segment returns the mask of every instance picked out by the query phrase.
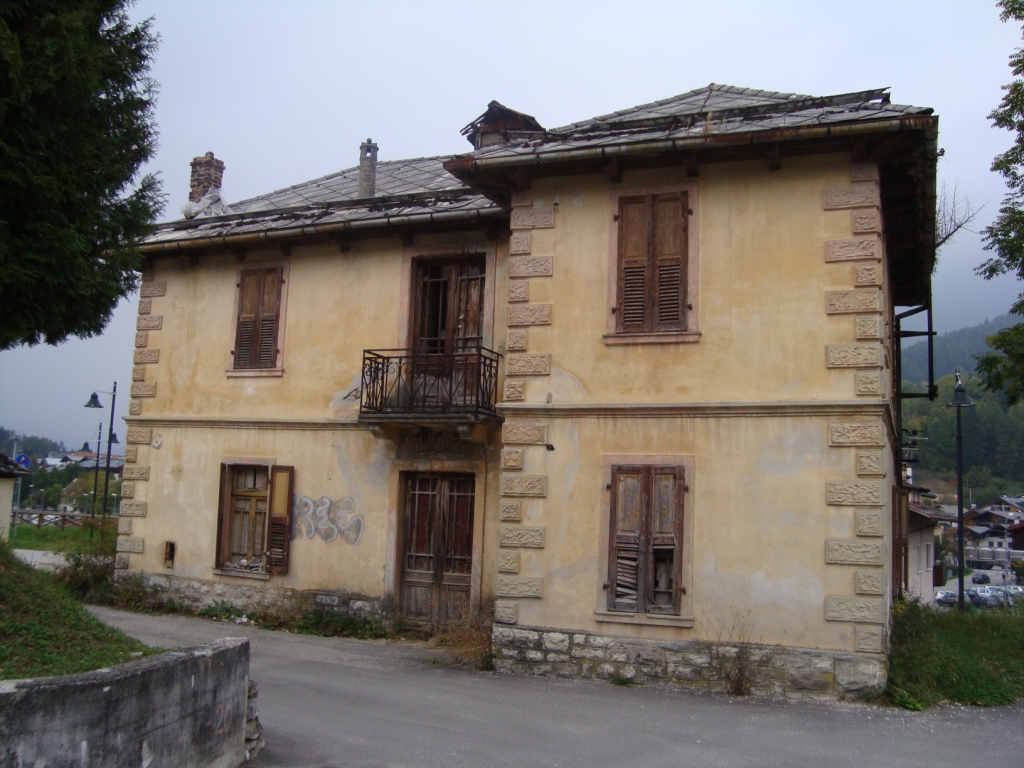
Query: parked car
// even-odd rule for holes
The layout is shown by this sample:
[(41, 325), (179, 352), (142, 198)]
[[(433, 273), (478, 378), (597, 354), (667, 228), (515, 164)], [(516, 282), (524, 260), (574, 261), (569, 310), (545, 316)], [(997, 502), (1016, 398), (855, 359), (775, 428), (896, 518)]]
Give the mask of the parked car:
[(940, 590), (935, 593), (935, 600), (936, 604), (946, 607), (954, 607), (958, 605), (958, 592)]
[(1003, 586), (993, 586), (986, 588), (999, 599), (1001, 605), (1012, 607), (1014, 603), (1013, 595)]
[(986, 573), (981, 572), (977, 572), (972, 575), (972, 583), (977, 584), (989, 584), (991, 581), (990, 576)]
[(1017, 600), (1024, 600), (1024, 587), (1016, 585), (1007, 585), (1003, 588)]
[(993, 593), (988, 591), (982, 592), (981, 589), (968, 589), (965, 596), (970, 600), (971, 604), (979, 608), (994, 608), (1001, 605), (1000, 599)]

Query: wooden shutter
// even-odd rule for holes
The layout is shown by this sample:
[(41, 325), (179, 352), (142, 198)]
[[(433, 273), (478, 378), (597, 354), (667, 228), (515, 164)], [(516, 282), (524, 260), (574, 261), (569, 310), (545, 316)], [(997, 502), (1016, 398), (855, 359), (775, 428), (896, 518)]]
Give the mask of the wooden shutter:
[(644, 466), (616, 466), (612, 470), (611, 510), (608, 579), (608, 610), (635, 612), (642, 611), (645, 574), (642, 541), (642, 525), (646, 503), (644, 496)]
[(240, 279), (234, 368), (242, 369), (274, 368), (277, 361), (277, 341), (280, 318), (280, 303), (283, 278), (283, 266), (242, 269)]
[(275, 466), (270, 469), (271, 480), (269, 492), (270, 512), (268, 524), (267, 571), (274, 574), (288, 574), (289, 562), (294, 472), (294, 468), (286, 466)]
[(653, 282), (652, 321), (649, 326), (650, 330), (660, 331), (683, 330), (687, 298), (685, 294), (686, 277), (687, 219), (687, 193), (674, 193), (654, 196), (652, 207), (653, 218), (652, 229), (654, 233), (651, 250), (651, 271)]
[(619, 198), (618, 242), (619, 272), (617, 319), (617, 331), (625, 333), (645, 332), (648, 325), (648, 309), (650, 302), (649, 278), (650, 228), (650, 202), (648, 196), (632, 196)]
[(215, 568), (220, 568), (227, 558), (226, 548), (229, 546), (230, 538), (231, 498), (232, 482), (232, 473), (229, 465), (220, 464), (220, 493), (218, 509), (216, 540)]
[(682, 543), (683, 539), (683, 505), (684, 481), (683, 468), (674, 466), (655, 466), (647, 468), (650, 485), (650, 566), (649, 591), (646, 596), (647, 611), (651, 613), (679, 614), (680, 610), (682, 589), (681, 580)]
[(636, 333), (681, 330), (685, 329), (685, 317), (688, 301), (686, 294), (688, 199), (686, 192), (653, 195), (625, 196), (619, 199), (618, 226), (618, 263), (617, 331), (623, 333)]

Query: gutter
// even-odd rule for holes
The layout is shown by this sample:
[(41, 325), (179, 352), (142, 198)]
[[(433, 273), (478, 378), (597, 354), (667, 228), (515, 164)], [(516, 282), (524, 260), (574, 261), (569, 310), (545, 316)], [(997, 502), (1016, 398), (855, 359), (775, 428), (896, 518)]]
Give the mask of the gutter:
[(704, 148), (766, 144), (774, 142), (837, 138), (909, 130), (922, 130), (931, 149), (927, 156), (936, 157), (934, 147), (937, 137), (937, 116), (892, 118), (888, 120), (823, 126), (777, 129), (729, 135), (727, 134), (649, 142), (635, 142), (616, 146), (522, 154), (489, 158), (465, 155), (443, 162), (445, 169), (459, 177), (477, 170), (501, 169), (505, 167), (537, 165), (609, 158), (656, 152), (679, 152)]
[(228, 247), (269, 243), (291, 238), (320, 235), (331, 235), (340, 233), (404, 225), (414, 225), (462, 220), (478, 220), (482, 222), (486, 219), (505, 214), (499, 207), (489, 209), (469, 211), (453, 211), (397, 217), (390, 216), (360, 221), (348, 221), (322, 225), (305, 226), (233, 235), (223, 235), (175, 240), (166, 242), (139, 245), (138, 251), (144, 254), (155, 254), (191, 250), (210, 247)]

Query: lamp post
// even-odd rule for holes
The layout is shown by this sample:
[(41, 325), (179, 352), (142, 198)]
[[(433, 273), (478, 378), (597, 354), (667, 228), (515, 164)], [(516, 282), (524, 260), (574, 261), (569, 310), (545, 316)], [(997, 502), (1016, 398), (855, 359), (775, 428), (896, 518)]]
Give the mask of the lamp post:
[[(103, 497), (103, 515), (106, 516), (109, 487), (109, 479), (111, 455), (111, 446), (119, 442), (113, 430), (116, 407), (116, 394), (117, 384), (115, 380), (112, 391), (108, 392), (101, 392), (104, 394), (111, 394), (112, 398), (111, 403), (111, 410), (107, 444), (104, 488)], [(99, 392), (93, 392), (89, 402), (84, 406), (91, 408), (103, 408), (98, 397)], [(97, 458), (97, 473), (98, 471), (98, 456)]]
[(957, 496), (958, 548), (958, 610), (962, 613), (964, 609), (964, 532), (962, 491), (963, 487), (963, 462), (961, 408), (970, 407), (974, 405), (967, 395), (966, 390), (962, 382), (960, 368), (955, 371), (956, 380), (952, 401), (946, 406), (956, 408), (956, 431), (955, 435), (956, 445)]

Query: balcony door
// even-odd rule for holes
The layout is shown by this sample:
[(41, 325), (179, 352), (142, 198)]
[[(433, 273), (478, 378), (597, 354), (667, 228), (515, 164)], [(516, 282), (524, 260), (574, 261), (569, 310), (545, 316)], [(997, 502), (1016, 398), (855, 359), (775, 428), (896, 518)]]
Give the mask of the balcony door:
[(468, 619), (473, 563), (472, 557), (475, 478), (473, 474), (418, 472), (405, 475), (405, 515), (401, 548), (401, 613), (408, 621), (436, 628)]
[(483, 327), (485, 283), (485, 257), (481, 254), (457, 260), (417, 260), (414, 278), (414, 308), (411, 344), (414, 354), (445, 355), (477, 349), (483, 345)]

